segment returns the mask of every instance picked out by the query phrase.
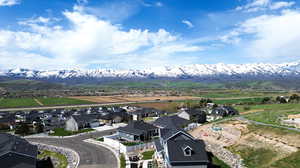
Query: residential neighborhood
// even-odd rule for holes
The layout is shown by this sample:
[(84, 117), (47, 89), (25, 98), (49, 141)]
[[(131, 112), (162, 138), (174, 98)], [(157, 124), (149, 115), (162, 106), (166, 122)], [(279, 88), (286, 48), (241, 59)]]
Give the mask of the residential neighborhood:
[[(208, 118), (217, 119), (228, 116), (239, 114), (236, 110), (230, 107), (217, 106), (213, 108), (209, 106), (201, 108), (179, 108), (177, 113), (170, 113), (152, 108), (133, 106), (118, 106), (104, 107), (96, 107), (72, 109), (59, 109), (39, 110), (8, 112), (4, 112), (0, 113), (0, 125), (2, 130), (6, 130), (9, 134), (1, 134), (3, 137), (1, 142), (3, 150), (16, 149), (20, 148), (14, 147), (8, 143), (9, 139), (27, 144), (28, 148), (24, 151), (20, 150), (17, 152), (25, 152), (29, 150), (29, 147), (35, 151), (28, 160), (33, 168), (36, 164), (37, 148), (21, 138), (17, 135), (32, 137), (40, 136), (47, 137), (58, 137), (82, 135), (87, 134), (92, 136), (94, 133), (108, 130), (112, 130), (111, 135), (100, 137), (95, 137), (94, 141), (96, 141), (124, 155), (126, 159), (126, 165), (133, 167), (145, 164), (155, 166), (159, 168), (184, 167), (208, 167), (210, 164), (206, 151), (204, 142), (191, 136), (187, 131), (193, 129), (202, 124), (206, 123)], [(146, 159), (140, 156), (144, 153), (152, 153), (151, 157)], [(3, 152), (2, 158), (7, 157), (7, 152)], [(5, 162), (6, 158), (1, 160)]]

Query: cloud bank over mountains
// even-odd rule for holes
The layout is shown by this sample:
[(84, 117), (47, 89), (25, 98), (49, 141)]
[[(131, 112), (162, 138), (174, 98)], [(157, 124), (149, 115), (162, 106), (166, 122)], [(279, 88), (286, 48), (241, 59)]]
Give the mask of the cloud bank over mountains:
[[(295, 1), (252, 0), (247, 3), (239, 6), (232, 10), (223, 12), (224, 14), (255, 13), (242, 18), (229, 28), (207, 36), (200, 36), (196, 33), (188, 37), (182, 33), (166, 29), (162, 27), (154, 31), (149, 29), (141, 28), (128, 28), (109, 20), (103, 13), (94, 13), (87, 0), (76, 2), (71, 10), (63, 10), (61, 18), (50, 16), (36, 16), (18, 21), (18, 28), (13, 29), (0, 27), (0, 68), (5, 69), (19, 67), (33, 69), (68, 69), (81, 68), (85, 69), (106, 67), (120, 69), (155, 67), (170, 65), (185, 65), (199, 63), (211, 57), (211, 53), (218, 51), (215, 55), (228, 54), (218, 62), (222, 62), (225, 57), (229, 63), (232, 52), (227, 53), (222, 51), (232, 48), (236, 56), (246, 60), (260, 62), (272, 62), (291, 61), (300, 59), (300, 12)], [(189, 19), (181, 19), (178, 23), (185, 24), (185, 28), (195, 32), (198, 28), (197, 22)], [(0, 6), (7, 7), (23, 3), (17, 0), (0, 0)], [(143, 2), (144, 7), (167, 8), (167, 3), (158, 2), (151, 4)], [(121, 12), (126, 13), (127, 9)], [(213, 59), (218, 60), (218, 56)]]

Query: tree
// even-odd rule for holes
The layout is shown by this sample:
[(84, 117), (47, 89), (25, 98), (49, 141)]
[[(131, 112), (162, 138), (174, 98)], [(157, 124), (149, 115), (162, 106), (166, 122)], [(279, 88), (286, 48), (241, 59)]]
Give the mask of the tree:
[(293, 101), (298, 102), (300, 100), (300, 96), (296, 94), (294, 94), (290, 96), (290, 101)]
[(264, 97), (262, 100), (262, 104), (265, 104), (270, 102), (271, 100), (271, 98), (269, 97)]
[(202, 107), (206, 107), (208, 103), (212, 103), (213, 101), (212, 100), (207, 98), (208, 99), (204, 99), (202, 98), (199, 102), (199, 106)]
[(283, 96), (279, 96), (276, 98), (276, 102), (280, 103), (281, 104), (287, 103), (287, 101)]
[(30, 130), (28, 125), (26, 123), (22, 123), (16, 126), (16, 128), (15, 133), (21, 135), (25, 136), (25, 135), (29, 134)]

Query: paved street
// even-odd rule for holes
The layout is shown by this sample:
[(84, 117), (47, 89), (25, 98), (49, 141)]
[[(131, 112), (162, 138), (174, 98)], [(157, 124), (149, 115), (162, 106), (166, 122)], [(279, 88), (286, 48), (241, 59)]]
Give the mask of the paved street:
[(79, 154), (80, 158), (79, 168), (117, 168), (117, 163), (118, 161), (114, 154), (109, 150), (101, 146), (96, 145), (83, 142), (83, 140), (93, 137), (97, 137), (107, 135), (108, 135), (113, 131), (104, 131), (102, 132), (97, 132), (79, 136), (71, 138), (38, 138), (30, 138), (27, 140), (34, 142), (38, 142), (51, 145), (73, 149), (75, 151)]

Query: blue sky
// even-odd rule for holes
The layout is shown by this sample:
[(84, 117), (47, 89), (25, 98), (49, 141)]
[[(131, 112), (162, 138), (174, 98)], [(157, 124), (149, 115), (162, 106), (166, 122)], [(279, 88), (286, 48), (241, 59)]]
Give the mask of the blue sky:
[(86, 69), (103, 68), (128, 69), (195, 64), (205, 64), (226, 63), (235, 64), (261, 62), (278, 63), (296, 61), (300, 59), (300, 2), (296, 0), (62, 0), (0, 0), (0, 69), (16, 68), (20, 67), (34, 69), (70, 69), (77, 68)]

